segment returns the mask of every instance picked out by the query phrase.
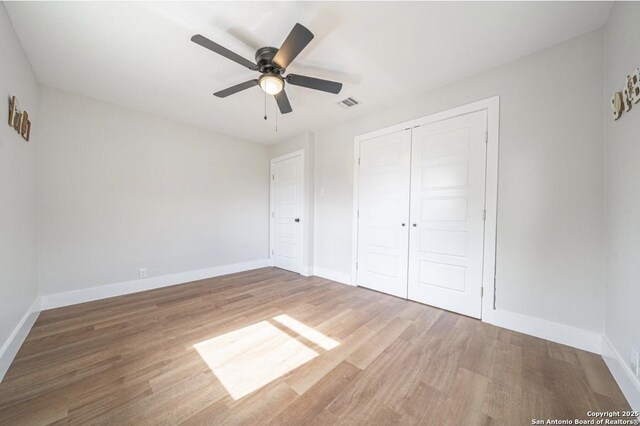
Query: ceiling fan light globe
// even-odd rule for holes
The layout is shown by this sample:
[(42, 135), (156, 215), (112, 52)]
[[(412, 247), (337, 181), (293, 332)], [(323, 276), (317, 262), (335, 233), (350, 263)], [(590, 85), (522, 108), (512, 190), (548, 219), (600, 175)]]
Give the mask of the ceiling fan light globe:
[(275, 95), (281, 92), (284, 86), (284, 83), (281, 77), (273, 75), (262, 75), (259, 81), (260, 86), (264, 92), (270, 95)]

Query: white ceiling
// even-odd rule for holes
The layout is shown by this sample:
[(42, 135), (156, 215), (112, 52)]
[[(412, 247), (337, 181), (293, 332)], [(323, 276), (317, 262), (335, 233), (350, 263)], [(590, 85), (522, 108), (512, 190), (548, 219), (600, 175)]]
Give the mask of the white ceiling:
[[(261, 143), (271, 143), (308, 130), (319, 129), (386, 106), (405, 98), (475, 74), (604, 26), (612, 4), (605, 2), (485, 2), (463, 3), (417, 2), (4, 2), (5, 6), (40, 82), (55, 87)], [(341, 81), (345, 84), (340, 95), (333, 95), (293, 86), (286, 87), (294, 112), (279, 118), (279, 132), (275, 132), (273, 118), (275, 101), (268, 99), (270, 121), (263, 121), (264, 93), (257, 87), (225, 99), (213, 97), (213, 92), (256, 77), (252, 72), (191, 42), (190, 37), (198, 32), (253, 61), (256, 48), (263, 46), (279, 46), (296, 22), (303, 23), (316, 37), (287, 70), (291, 72)], [(342, 109), (335, 103), (348, 96), (354, 96), (364, 103), (353, 110)]]

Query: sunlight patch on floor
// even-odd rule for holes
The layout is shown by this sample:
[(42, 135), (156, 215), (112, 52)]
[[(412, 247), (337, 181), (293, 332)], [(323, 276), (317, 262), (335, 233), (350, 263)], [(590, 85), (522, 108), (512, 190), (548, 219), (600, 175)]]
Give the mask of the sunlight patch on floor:
[[(237, 400), (255, 391), (318, 356), (318, 352), (302, 343), (269, 321), (262, 321), (193, 345), (194, 347), (232, 397)], [(272, 319), (274, 321), (327, 351), (339, 345), (337, 341), (287, 315), (281, 315)]]
[(284, 314), (275, 317), (272, 319), (283, 325), (327, 351), (339, 346), (339, 342), (308, 326), (296, 320), (288, 315)]

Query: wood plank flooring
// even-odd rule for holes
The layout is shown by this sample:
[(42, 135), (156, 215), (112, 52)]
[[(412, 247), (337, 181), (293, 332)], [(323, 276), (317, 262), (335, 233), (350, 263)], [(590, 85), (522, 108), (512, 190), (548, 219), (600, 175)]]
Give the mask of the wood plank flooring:
[[(395, 425), (399, 424), (454, 425), (529, 425), (534, 418), (585, 418), (588, 410), (605, 411), (630, 409), (600, 356), (496, 327), (463, 316), (363, 289), (347, 286), (316, 277), (306, 278), (280, 269), (262, 269), (42, 312), (0, 386), (0, 425), (28, 424), (195, 425), (241, 424), (308, 425)], [(300, 366), (271, 380), (269, 375), (284, 368), (283, 363)], [(261, 388), (245, 394), (262, 381), (269, 380)]]

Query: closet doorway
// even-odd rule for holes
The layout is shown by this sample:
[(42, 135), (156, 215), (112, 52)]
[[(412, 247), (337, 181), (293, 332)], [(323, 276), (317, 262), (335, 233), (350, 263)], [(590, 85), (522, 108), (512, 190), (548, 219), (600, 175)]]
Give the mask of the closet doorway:
[(486, 250), (495, 247), (495, 205), (490, 209), (494, 219), (487, 230), (487, 200), (496, 196), (487, 197), (488, 160), (488, 108), (481, 108), (431, 120), (427, 117), (404, 128), (394, 128), (357, 137), (357, 183), (355, 271), (355, 284), (364, 287), (427, 304), (481, 319), (485, 277), (493, 277), (494, 273), (484, 274), (487, 260), (493, 262), (494, 256), (486, 256)]

